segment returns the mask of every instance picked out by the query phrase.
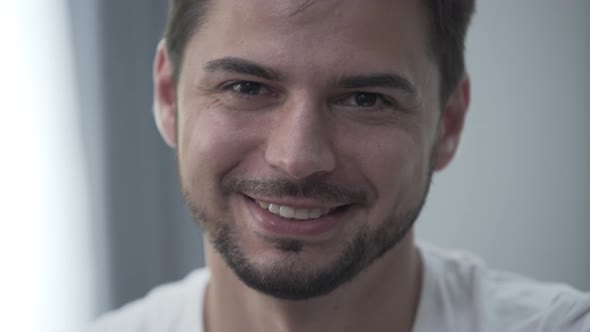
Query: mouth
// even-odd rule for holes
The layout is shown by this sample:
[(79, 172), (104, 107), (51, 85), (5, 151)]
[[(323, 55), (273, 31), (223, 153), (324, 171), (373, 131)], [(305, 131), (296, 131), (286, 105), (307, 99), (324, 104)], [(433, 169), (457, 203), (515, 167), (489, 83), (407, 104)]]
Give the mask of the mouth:
[(269, 202), (260, 200), (255, 200), (253, 201), (261, 207), (261, 208), (266, 210), (273, 214), (278, 215), (282, 217), (287, 219), (300, 220), (304, 221), (305, 220), (317, 219), (329, 214), (330, 214), (340, 207), (296, 207), (274, 203)]
[(300, 238), (315, 239), (328, 237), (342, 225), (342, 221), (349, 219), (349, 213), (352, 209), (353, 204), (331, 205), (327, 205), (319, 202), (296, 200), (298, 201), (277, 200), (253, 198), (243, 194), (247, 206), (252, 216), (253, 226), (259, 234), (263, 234), (270, 237), (281, 236), (279, 237), (287, 236), (291, 238)]

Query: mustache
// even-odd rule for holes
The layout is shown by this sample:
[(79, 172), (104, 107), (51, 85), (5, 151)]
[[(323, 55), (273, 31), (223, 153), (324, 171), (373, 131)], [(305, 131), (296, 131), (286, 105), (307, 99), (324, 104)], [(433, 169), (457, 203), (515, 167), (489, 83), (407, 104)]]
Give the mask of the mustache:
[(222, 179), (221, 187), (224, 193), (238, 192), (254, 196), (279, 198), (290, 197), (311, 199), (333, 204), (352, 204), (352, 203), (364, 205), (368, 202), (366, 191), (349, 189), (320, 180), (309, 178), (296, 182), (291, 181), (283, 178), (267, 179), (243, 179), (231, 177)]

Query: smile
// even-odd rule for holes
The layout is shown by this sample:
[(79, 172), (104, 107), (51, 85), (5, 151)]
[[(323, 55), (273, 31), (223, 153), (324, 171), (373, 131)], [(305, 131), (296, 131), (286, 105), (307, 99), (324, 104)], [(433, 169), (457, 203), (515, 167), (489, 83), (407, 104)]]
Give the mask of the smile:
[(284, 205), (280, 205), (263, 201), (256, 200), (256, 203), (262, 208), (269, 211), (269, 212), (280, 216), (284, 218), (300, 220), (305, 220), (316, 219), (328, 214), (336, 209), (334, 208), (322, 208), (318, 207), (310, 208), (297, 208)]

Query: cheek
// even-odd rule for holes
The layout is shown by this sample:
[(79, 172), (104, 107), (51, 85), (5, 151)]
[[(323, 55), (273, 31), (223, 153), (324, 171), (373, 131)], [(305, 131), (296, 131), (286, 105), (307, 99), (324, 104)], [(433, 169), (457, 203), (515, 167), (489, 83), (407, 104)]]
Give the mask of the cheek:
[(191, 183), (200, 187), (205, 185), (209, 187), (214, 183), (205, 183), (202, 181), (216, 181), (219, 175), (223, 173), (225, 169), (231, 168), (238, 156), (236, 150), (238, 146), (236, 138), (233, 131), (229, 130), (228, 124), (207, 109), (192, 108), (189, 110), (184, 110), (179, 120), (179, 140), (178, 151), (181, 174), (185, 183)]
[(179, 145), (178, 149), (181, 174), (185, 183), (191, 183), (194, 191), (209, 191), (213, 193), (219, 193), (219, 184), (223, 176), (239, 165), (257, 148), (260, 140), (257, 133), (253, 128), (259, 128), (259, 125), (251, 125), (247, 114), (221, 109), (217, 103), (211, 102), (207, 104), (196, 105), (188, 109), (196, 111), (184, 111), (180, 119), (179, 134)]
[(402, 131), (398, 131), (394, 134), (389, 133), (363, 141), (368, 143), (356, 144), (357, 155), (355, 161), (364, 177), (363, 182), (367, 183), (370, 187), (373, 205), (368, 211), (367, 219), (372, 223), (379, 223), (393, 213), (399, 214), (415, 207), (422, 199), (428, 180), (430, 152), (430, 145), (426, 139), (414, 137)]
[(410, 191), (409, 189), (422, 181), (422, 176), (425, 172), (424, 165), (428, 162), (425, 161), (421, 152), (421, 147), (404, 142), (399, 141), (390, 145), (385, 149), (380, 149), (377, 154), (372, 156), (373, 164), (371, 173), (372, 181), (381, 195), (388, 196), (401, 196)]

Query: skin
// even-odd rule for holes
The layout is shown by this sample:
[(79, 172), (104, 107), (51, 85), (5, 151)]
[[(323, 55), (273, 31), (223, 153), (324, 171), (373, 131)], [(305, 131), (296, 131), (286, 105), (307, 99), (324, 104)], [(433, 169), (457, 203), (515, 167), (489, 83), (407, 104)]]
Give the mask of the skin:
[[(422, 263), (410, 230), (393, 248), (363, 268), (362, 273), (328, 293), (298, 301), (268, 295), (248, 287), (238, 278), (214, 244), (224, 228), (233, 230), (235, 243), (246, 259), (261, 273), (274, 273), (273, 267), (287, 267), (290, 274), (305, 276), (326, 268), (339, 259), (346, 247), (364, 231), (371, 239), (405, 222), (411, 224), (414, 218), (401, 218), (420, 208), (428, 189), (431, 173), (446, 167), (456, 151), (469, 99), (469, 81), (465, 76), (447, 101), (439, 101), (438, 69), (429, 52), (427, 11), (420, 2), (397, 0), (328, 0), (319, 2), (275, 0), (213, 0), (205, 23), (187, 44), (179, 82), (174, 83), (171, 65), (163, 41), (158, 48), (155, 63), (155, 108), (156, 122), (164, 140), (177, 151), (181, 183), (187, 202), (206, 231), (206, 258), (212, 275), (205, 301), (206, 331), (410, 331), (416, 314), (422, 278)], [(326, 207), (334, 204), (321, 195), (299, 197), (280, 194), (274, 197), (266, 191), (233, 192), (222, 185), (227, 179), (254, 180), (283, 179), (296, 185), (312, 179), (364, 194), (364, 201), (346, 196), (337, 203), (350, 205), (328, 231), (311, 235), (275, 234), (262, 231), (255, 226), (247, 197), (299, 207)], [(272, 71), (276, 77), (263, 77), (210, 66), (211, 62), (228, 57), (243, 59)], [(343, 78), (385, 73), (402, 79), (410, 85), (352, 87), (341, 84)], [(381, 96), (367, 106), (358, 105), (359, 91)], [(276, 245), (281, 241), (296, 241), (301, 247), (298, 252), (287, 251)], [(253, 90), (235, 82), (256, 82)], [(368, 248), (367, 256), (377, 254)]]

